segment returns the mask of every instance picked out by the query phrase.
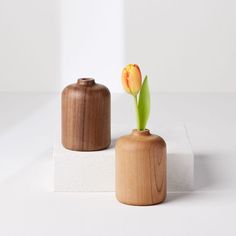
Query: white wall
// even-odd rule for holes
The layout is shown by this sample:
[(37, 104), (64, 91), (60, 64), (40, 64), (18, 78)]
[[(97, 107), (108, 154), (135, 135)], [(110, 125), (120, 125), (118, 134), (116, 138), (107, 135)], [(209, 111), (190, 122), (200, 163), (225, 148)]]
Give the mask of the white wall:
[(89, 76), (95, 77), (97, 81), (105, 84), (114, 92), (121, 92), (120, 75), (123, 66), (128, 63), (139, 63), (144, 74), (149, 74), (152, 91), (181, 92), (236, 92), (236, 13), (235, 15), (236, 1), (230, 0), (165, 0), (112, 0), (63, 0), (59, 1), (55, 0), (0, 0), (0, 91), (52, 91), (59, 90), (67, 84), (73, 82), (79, 77)]
[(123, 17), (123, 2), (119, 0), (118, 1), (104, 0), (62, 0), (62, 84), (65, 85), (76, 80), (78, 77), (94, 77), (97, 82), (104, 83), (113, 91), (119, 90), (120, 84), (120, 71), (123, 66), (124, 46)]
[(0, 0), (0, 91), (51, 91), (59, 88), (60, 76), (59, 66), (60, 60), (60, 6), (58, 0)]
[(236, 92), (236, 10), (236, 0), (230, 0), (158, 0), (140, 1), (130, 0), (125, 2), (125, 49), (127, 61), (137, 61), (149, 76), (154, 90), (163, 91), (168, 91), (203, 92), (207, 91), (220, 92)]

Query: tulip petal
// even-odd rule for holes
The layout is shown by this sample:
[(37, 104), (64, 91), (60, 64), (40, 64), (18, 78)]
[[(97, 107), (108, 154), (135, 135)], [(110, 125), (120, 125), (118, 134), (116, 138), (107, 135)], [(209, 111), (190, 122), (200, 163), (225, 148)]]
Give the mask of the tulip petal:
[(138, 66), (139, 65), (133, 64), (129, 64), (123, 69), (122, 76), (122, 84), (125, 91), (135, 96), (136, 95), (139, 93), (141, 86), (142, 81), (142, 77), (141, 72)]
[(128, 81), (129, 73), (126, 68), (124, 68), (122, 74), (122, 84), (124, 89), (127, 93), (131, 93), (129, 85), (129, 79)]

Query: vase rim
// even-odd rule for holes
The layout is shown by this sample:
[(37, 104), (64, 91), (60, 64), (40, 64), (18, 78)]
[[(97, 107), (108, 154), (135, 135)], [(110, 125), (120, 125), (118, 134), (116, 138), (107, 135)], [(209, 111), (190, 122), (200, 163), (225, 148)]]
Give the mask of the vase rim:
[(133, 129), (132, 132), (133, 135), (144, 136), (149, 136), (150, 134), (150, 130), (148, 129), (141, 130), (135, 129)]
[(95, 84), (95, 79), (91, 78), (79, 78), (77, 81), (78, 84), (81, 85), (91, 86)]

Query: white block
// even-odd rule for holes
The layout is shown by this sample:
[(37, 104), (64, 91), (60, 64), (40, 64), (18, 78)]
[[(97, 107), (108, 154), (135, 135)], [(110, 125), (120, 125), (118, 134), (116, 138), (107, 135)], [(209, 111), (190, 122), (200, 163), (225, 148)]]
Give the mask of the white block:
[[(64, 191), (73, 192), (80, 191), (84, 192), (97, 191), (97, 192), (104, 191), (114, 191), (115, 177), (115, 152), (114, 145), (116, 138), (129, 133), (130, 129), (118, 125), (112, 127), (112, 137), (115, 137), (112, 142), (111, 147), (107, 150), (91, 152), (80, 152), (67, 150), (62, 146), (59, 137), (55, 144), (53, 153), (54, 163), (54, 191)], [(160, 128), (156, 130), (152, 128), (151, 132), (159, 135), (163, 137), (167, 144), (167, 181), (168, 191), (188, 191), (193, 188), (194, 168), (194, 159), (190, 144), (184, 126), (178, 126), (172, 127), (168, 126), (168, 128)]]

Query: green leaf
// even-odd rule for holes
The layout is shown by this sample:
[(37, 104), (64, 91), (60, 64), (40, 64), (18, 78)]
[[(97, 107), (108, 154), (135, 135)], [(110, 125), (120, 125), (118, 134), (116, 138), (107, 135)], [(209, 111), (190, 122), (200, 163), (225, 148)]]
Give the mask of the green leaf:
[(145, 78), (142, 84), (141, 90), (140, 92), (138, 104), (139, 118), (140, 130), (144, 130), (146, 127), (147, 122), (149, 117), (150, 111), (150, 93), (148, 83), (148, 79), (146, 75)]

